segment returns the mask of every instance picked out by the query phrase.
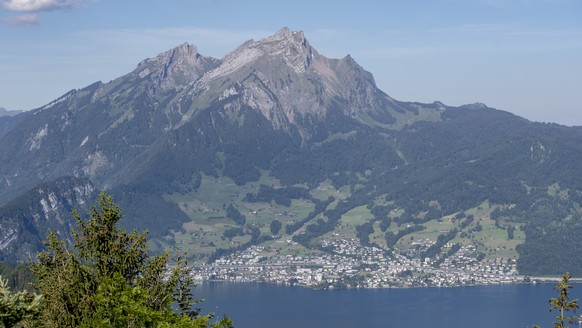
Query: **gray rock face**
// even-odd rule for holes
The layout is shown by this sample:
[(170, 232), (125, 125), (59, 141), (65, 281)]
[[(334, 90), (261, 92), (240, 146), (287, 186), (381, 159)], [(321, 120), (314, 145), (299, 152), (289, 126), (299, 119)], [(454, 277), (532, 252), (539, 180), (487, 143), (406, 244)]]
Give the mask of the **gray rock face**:
[[(318, 53), (309, 43), (302, 32), (294, 32), (285, 27), (275, 34), (258, 41), (249, 40), (224, 57), (217, 67), (209, 71), (185, 90), (176, 105), (180, 112), (185, 113), (181, 119), (181, 125), (188, 121), (198, 112), (214, 102), (220, 101), (226, 111), (239, 111), (242, 107), (255, 109), (271, 122), (274, 128), (285, 130), (297, 129), (304, 139), (310, 139), (312, 131), (300, 122), (323, 121), (331, 108), (336, 108), (340, 103), (344, 113), (360, 119), (364, 122), (369, 121), (368, 115), (385, 116), (389, 122), (394, 114), (395, 101), (377, 88), (372, 75), (361, 67), (349, 56), (339, 59), (330, 59)], [(184, 99), (188, 99), (185, 107)]]
[(220, 61), (210, 57), (205, 57), (199, 54), (196, 46), (186, 43), (161, 54), (153, 58), (147, 59), (141, 62), (133, 73), (138, 75), (142, 79), (147, 79), (154, 84), (154, 86), (164, 90), (173, 89), (178, 91), (190, 83), (200, 78), (204, 73), (218, 65)]
[(0, 208), (0, 257), (5, 262), (25, 262), (41, 249), (41, 242), (45, 237), (48, 228), (62, 236), (70, 236), (70, 227), (74, 222), (70, 212), (74, 209), (84, 209), (92, 199), (95, 193), (94, 189), (89, 180), (68, 177), (42, 184), (20, 196), (11, 202)]

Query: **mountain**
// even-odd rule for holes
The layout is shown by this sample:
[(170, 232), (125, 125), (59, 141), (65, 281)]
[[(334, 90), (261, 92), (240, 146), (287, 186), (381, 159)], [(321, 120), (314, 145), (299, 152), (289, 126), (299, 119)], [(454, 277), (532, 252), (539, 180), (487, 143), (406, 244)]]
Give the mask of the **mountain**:
[(17, 125), (26, 115), (26, 113), (22, 111), (15, 111), (7, 110), (4, 108), (0, 108), (0, 136), (6, 133), (13, 127)]
[(0, 208), (0, 217), (2, 221), (0, 228), (0, 234), (2, 238), (0, 242), (1, 260), (9, 263), (26, 261), (30, 258), (34, 258), (34, 254), (42, 247), (41, 242), (46, 238), (46, 234), (49, 229), (70, 236), (70, 226), (75, 223), (70, 213), (75, 209), (87, 209), (88, 202), (95, 196), (93, 186), (89, 180), (70, 177), (66, 177), (44, 183), (17, 197), (7, 204)]
[(1, 107), (0, 108), (0, 117), (7, 116), (14, 116), (19, 114), (23, 112), (24, 111), (13, 110), (9, 110), (5, 108)]
[[(373, 76), (349, 56), (339, 59), (326, 58), (310, 45), (303, 33), (284, 29), (260, 41), (249, 40), (221, 59), (202, 56), (194, 45), (184, 44), (138, 64), (134, 71), (107, 83), (98, 82), (81, 89), (73, 90), (44, 106), (14, 117), (0, 128), (0, 204), (9, 209), (0, 218), (24, 232), (42, 208), (29, 205), (16, 217), (14, 202), (40, 188), (55, 188), (55, 195), (67, 195), (52, 182), (69, 178), (69, 186), (88, 185), (84, 190), (108, 190), (124, 210), (126, 227), (148, 228), (155, 248), (179, 245), (197, 259), (209, 259), (257, 244), (275, 247), (279, 239), (295, 240), (306, 252), (320, 251), (321, 240), (339, 234), (356, 238), (389, 251), (410, 248), (409, 238), (434, 238), (440, 234), (407, 230), (412, 224), (428, 228), (470, 213), (477, 218), (472, 224), (450, 232), (459, 243), (474, 243), (486, 257), (518, 257), (519, 272), (534, 274), (582, 270), (581, 256), (572, 251), (580, 243), (575, 236), (582, 227), (582, 160), (582, 129), (533, 122), (480, 104), (453, 107), (437, 102), (430, 104), (397, 101), (376, 87)], [(5, 258), (12, 256), (18, 243), (7, 230), (2, 232)], [(52, 229), (67, 231), (65, 221), (48, 216)], [(80, 203), (64, 196), (58, 203), (67, 209)], [(275, 218), (284, 226), (279, 235), (269, 230)], [(32, 236), (40, 238), (46, 225), (31, 226)], [(491, 227), (483, 233), (475, 230), (479, 226)], [(89, 202), (93, 191), (84, 195)]]

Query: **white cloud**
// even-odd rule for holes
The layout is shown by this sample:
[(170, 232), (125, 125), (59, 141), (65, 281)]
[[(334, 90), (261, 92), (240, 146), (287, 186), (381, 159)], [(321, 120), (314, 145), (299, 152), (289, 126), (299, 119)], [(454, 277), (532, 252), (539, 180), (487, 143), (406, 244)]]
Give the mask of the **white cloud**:
[(21, 16), (17, 16), (9, 17), (4, 20), (7, 24), (19, 26), (35, 26), (40, 24), (40, 20), (38, 16), (36, 15), (19, 15)]
[(14, 11), (29, 12), (48, 11), (64, 9), (69, 9), (81, 4), (84, 1), (80, 0), (9, 0), (2, 3), (3, 7), (7, 10)]

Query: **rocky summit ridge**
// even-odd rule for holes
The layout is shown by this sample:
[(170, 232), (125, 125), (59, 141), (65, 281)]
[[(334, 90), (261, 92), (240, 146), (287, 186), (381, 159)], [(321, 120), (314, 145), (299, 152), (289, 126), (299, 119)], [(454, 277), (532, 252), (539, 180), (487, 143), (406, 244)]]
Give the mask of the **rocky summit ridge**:
[(257, 60), (264, 56), (279, 57), (283, 62), (297, 73), (303, 73), (308, 69), (312, 62), (314, 56), (319, 54), (309, 44), (302, 31), (295, 32), (286, 27), (273, 35), (258, 41), (250, 40), (246, 42), (225, 56), (223, 63), (220, 68), (215, 70), (210, 74), (209, 79), (231, 73), (236, 70)]
[(363, 122), (375, 122), (394, 123), (394, 116), (409, 111), (377, 88), (373, 76), (356, 63), (350, 55), (340, 59), (331, 59), (319, 54), (317, 50), (311, 46), (301, 31), (295, 32), (285, 27), (273, 35), (257, 41), (249, 40), (224, 57), (216, 68), (210, 70), (185, 90), (181, 99), (203, 96), (188, 108), (183, 108), (181, 103), (176, 104), (185, 115), (186, 120), (213, 101), (224, 102), (223, 106), (231, 110), (239, 110), (243, 105), (261, 112), (276, 128), (286, 130), (297, 129), (306, 140), (312, 137), (312, 131), (301, 122), (324, 120), (330, 109), (340, 107), (344, 113), (358, 118)]
[(105, 84), (99, 82), (86, 88), (72, 91), (41, 108), (48, 109), (60, 104), (69, 105), (68, 99), (77, 92), (91, 94), (90, 103), (126, 103), (119, 110), (124, 112), (122, 120), (132, 120), (137, 108), (148, 108), (153, 121), (151, 125), (169, 129), (179, 128), (210, 106), (219, 103), (227, 112), (240, 112), (241, 108), (251, 108), (264, 116), (275, 129), (299, 133), (306, 141), (314, 136), (313, 125), (325, 121), (331, 109), (338, 109), (366, 124), (395, 124), (401, 116), (411, 121), (421, 108), (406, 106), (390, 97), (377, 88), (373, 76), (359, 65), (348, 55), (340, 59), (331, 59), (322, 55), (310, 45), (303, 32), (291, 30), (285, 27), (276, 33), (257, 41), (249, 40), (222, 58), (218, 59), (201, 55), (195, 45), (184, 43), (155, 57), (144, 60), (130, 73)]

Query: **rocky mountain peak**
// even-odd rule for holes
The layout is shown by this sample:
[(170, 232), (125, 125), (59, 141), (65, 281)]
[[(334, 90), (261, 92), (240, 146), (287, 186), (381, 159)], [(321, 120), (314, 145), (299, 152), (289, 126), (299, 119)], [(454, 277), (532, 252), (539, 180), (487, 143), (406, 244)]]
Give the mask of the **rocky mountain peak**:
[(266, 42), (289, 42), (294, 43), (301, 46), (308, 46), (307, 40), (305, 38), (303, 31), (291, 31), (288, 27), (284, 27), (273, 35), (266, 38), (261, 41)]
[(309, 44), (302, 31), (291, 31), (289, 28), (285, 27), (273, 35), (262, 40), (257, 43), (257, 46), (263, 49), (267, 53), (273, 56), (281, 56), (286, 63), (298, 73), (303, 72), (312, 64), (315, 51)]
[(138, 66), (134, 72), (142, 79), (148, 78), (153, 80), (159, 88), (163, 90), (170, 89), (180, 89), (192, 82), (198, 79), (209, 70), (217, 66), (221, 62), (213, 58), (200, 55), (196, 46), (192, 44), (184, 43), (177, 47), (160, 54), (156, 57), (147, 59), (139, 63)]
[(155, 57), (146, 59), (138, 64), (138, 68), (142, 67), (163, 66), (168, 66), (173, 63), (174, 65), (184, 63), (182, 62), (194, 59), (198, 56), (198, 50), (196, 46), (192, 44), (184, 43), (174, 48), (160, 54)]
[(227, 75), (258, 60), (259, 58), (270, 57), (278, 57), (288, 66), (297, 73), (303, 73), (312, 64), (314, 56), (318, 56), (317, 52), (312, 48), (302, 32), (291, 31), (289, 28), (285, 27), (273, 35), (269, 36), (258, 41), (250, 40), (246, 42), (224, 57), (221, 65), (207, 76), (208, 80)]
[[(189, 88), (187, 93), (189, 97), (195, 97), (198, 103), (208, 104), (217, 99), (224, 103), (225, 108), (232, 110), (243, 108), (251, 108), (262, 114), (273, 126), (276, 130), (297, 131), (305, 140), (312, 137), (311, 123), (306, 124), (304, 118), (308, 116), (318, 120), (324, 120), (330, 108), (339, 102), (347, 104), (343, 111), (352, 117), (372, 115), (388, 118), (384, 122), (392, 122), (387, 103), (392, 101), (388, 96), (377, 90), (373, 77), (360, 66), (349, 55), (341, 59), (330, 59), (318, 53), (309, 43), (302, 31), (293, 31), (285, 27), (274, 34), (258, 41), (249, 40), (224, 57), (220, 65), (207, 73)], [(180, 126), (191, 118), (196, 110), (205, 109), (201, 106), (197, 108), (187, 103), (188, 109), (181, 119)], [(201, 94), (205, 100), (201, 102)]]

